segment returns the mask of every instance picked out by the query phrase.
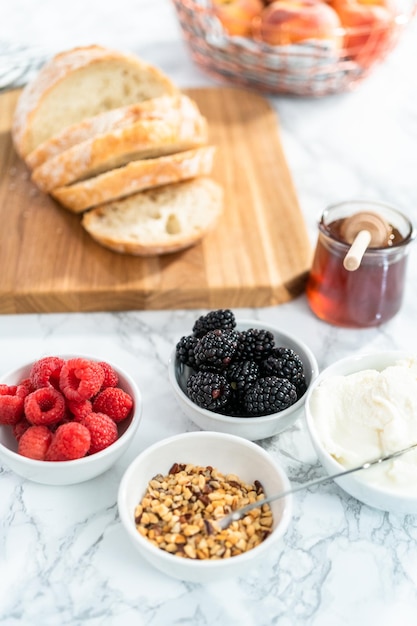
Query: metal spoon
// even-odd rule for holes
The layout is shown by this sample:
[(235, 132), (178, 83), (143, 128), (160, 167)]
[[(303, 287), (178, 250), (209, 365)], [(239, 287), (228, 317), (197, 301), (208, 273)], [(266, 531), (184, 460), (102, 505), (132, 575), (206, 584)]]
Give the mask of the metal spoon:
[(237, 521), (243, 517), (254, 508), (258, 508), (264, 504), (286, 497), (288, 495), (307, 489), (311, 487), (361, 470), (365, 470), (373, 466), (400, 456), (417, 447), (417, 443), (403, 449), (377, 458), (366, 462), (358, 466), (340, 472), (335, 474), (322, 477), (267, 497), (261, 500), (252, 503), (227, 515), (222, 518), (215, 520), (216, 527), (222, 530), (228, 527), (233, 521)]

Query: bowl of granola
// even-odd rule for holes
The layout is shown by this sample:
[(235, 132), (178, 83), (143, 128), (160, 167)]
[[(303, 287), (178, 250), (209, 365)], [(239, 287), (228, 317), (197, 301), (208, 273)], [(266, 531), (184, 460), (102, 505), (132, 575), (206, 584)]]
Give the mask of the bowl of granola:
[[(161, 440), (140, 453), (127, 469), (119, 486), (118, 506), (121, 523), (141, 557), (157, 569), (174, 578), (195, 582), (207, 582), (225, 577), (238, 576), (280, 553), (280, 543), (290, 523), (292, 512), (292, 496), (287, 496), (270, 504), (261, 504), (265, 497), (289, 488), (289, 481), (283, 469), (262, 447), (245, 439), (228, 434), (202, 431), (185, 433)], [(259, 504), (241, 519), (222, 529), (218, 526), (219, 520), (232, 511), (258, 500)]]

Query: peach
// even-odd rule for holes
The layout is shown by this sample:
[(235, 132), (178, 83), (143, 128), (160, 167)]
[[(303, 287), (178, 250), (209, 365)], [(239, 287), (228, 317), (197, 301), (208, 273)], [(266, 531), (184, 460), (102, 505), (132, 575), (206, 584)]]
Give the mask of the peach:
[(238, 36), (251, 36), (251, 22), (252, 18), (260, 14), (264, 7), (263, 0), (212, 0), (213, 8), (215, 14), (221, 22), (223, 27), (228, 34)]
[(342, 25), (347, 29), (344, 44), (348, 56), (368, 65), (377, 58), (382, 56), (384, 51), (388, 46), (393, 30), (395, 12), (388, 0), (331, 0), (331, 5), (339, 15)]
[(259, 16), (253, 19), (253, 36), (271, 45), (282, 45), (291, 44), (310, 39), (323, 39), (338, 42), (340, 36), (339, 31), (341, 24), (340, 19), (335, 10), (322, 0), (275, 0), (266, 7)]

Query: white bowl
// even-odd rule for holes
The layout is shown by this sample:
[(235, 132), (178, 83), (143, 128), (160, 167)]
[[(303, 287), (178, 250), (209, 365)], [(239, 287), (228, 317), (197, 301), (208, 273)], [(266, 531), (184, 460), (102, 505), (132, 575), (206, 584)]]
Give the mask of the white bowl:
[[(119, 437), (112, 445), (97, 453), (76, 460), (57, 462), (41, 461), (28, 458), (17, 453), (17, 442), (9, 426), (0, 425), (0, 459), (18, 475), (35, 482), (52, 485), (66, 485), (84, 482), (97, 476), (109, 469), (126, 450), (130, 444), (138, 428), (142, 414), (142, 399), (140, 390), (129, 374), (107, 359), (98, 358), (83, 354), (73, 355), (55, 355), (65, 359), (81, 357), (97, 361), (106, 361), (117, 373), (119, 377), (119, 386), (133, 397), (134, 405), (130, 416), (119, 424)], [(34, 361), (24, 364), (20, 367), (0, 377), (0, 384), (14, 385), (28, 376)]]
[(173, 436), (163, 440), (149, 447), (136, 458), (127, 469), (120, 484), (118, 496), (118, 505), (121, 521), (133, 544), (143, 558), (165, 574), (178, 579), (196, 582), (206, 582), (225, 577), (244, 575), (246, 571), (261, 563), (263, 558), (277, 547), (289, 525), (292, 513), (292, 495), (271, 503), (273, 518), (273, 531), (264, 541), (254, 548), (240, 555), (218, 560), (194, 560), (173, 555), (155, 546), (138, 532), (135, 525), (135, 508), (145, 493), (149, 480), (159, 473), (165, 475), (174, 463), (189, 463), (206, 467), (210, 465), (225, 474), (233, 473), (243, 480), (252, 483), (257, 479), (261, 482), (267, 495), (276, 493), (289, 488), (289, 481), (282, 468), (258, 445), (244, 439), (226, 434), (200, 431)]
[[(346, 376), (365, 369), (374, 369), (380, 371), (402, 359), (410, 358), (410, 353), (402, 351), (384, 351), (352, 356), (339, 360), (322, 371), (313, 383), (308, 391), (305, 404), (305, 413), (307, 426), (312, 443), (319, 460), (330, 476), (346, 469), (325, 449), (316, 425), (312, 409), (312, 394), (324, 379), (335, 376)], [(387, 482), (387, 486), (370, 482), (371, 475), (366, 472), (373, 472), (371, 468), (339, 478), (334, 480), (343, 490), (361, 502), (371, 507), (394, 513), (417, 513), (417, 495), (408, 494)]]
[[(294, 424), (297, 419), (302, 416), (306, 394), (291, 406), (280, 412), (258, 417), (241, 417), (229, 416), (213, 412), (200, 407), (189, 398), (186, 392), (187, 380), (191, 370), (179, 362), (174, 348), (168, 364), (169, 379), (176, 398), (185, 415), (202, 429), (232, 434), (254, 441), (273, 436), (285, 430)], [(303, 363), (307, 389), (318, 374), (319, 370), (316, 358), (308, 346), (302, 341), (276, 327), (257, 320), (236, 319), (236, 330), (246, 330), (253, 328), (269, 330), (274, 336), (276, 345), (291, 348), (298, 354)]]

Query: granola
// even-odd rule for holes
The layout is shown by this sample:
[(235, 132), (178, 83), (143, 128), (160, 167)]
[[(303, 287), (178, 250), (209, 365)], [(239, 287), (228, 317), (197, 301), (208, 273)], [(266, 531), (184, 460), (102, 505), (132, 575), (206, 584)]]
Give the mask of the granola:
[[(213, 467), (174, 463), (167, 475), (158, 474), (149, 481), (146, 493), (135, 509), (135, 522), (137, 530), (157, 547), (177, 556), (199, 560), (208, 559), (224, 559), (244, 553), (260, 544), (272, 532), (273, 518), (269, 504), (261, 504), (265, 496), (262, 484), (258, 480), (251, 484), (246, 483), (234, 474), (223, 474)], [(232, 522), (228, 528), (222, 530), (216, 527), (216, 520), (233, 511), (259, 500), (259, 506), (252, 510), (242, 519)]]

